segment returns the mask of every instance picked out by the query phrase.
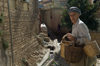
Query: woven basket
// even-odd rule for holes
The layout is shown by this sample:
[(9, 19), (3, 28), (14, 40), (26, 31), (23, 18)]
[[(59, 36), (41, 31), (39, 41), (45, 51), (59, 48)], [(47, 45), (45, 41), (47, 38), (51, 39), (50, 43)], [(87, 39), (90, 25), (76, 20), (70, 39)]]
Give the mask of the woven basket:
[(83, 55), (83, 51), (82, 47), (69, 46), (65, 46), (65, 60), (70, 63), (76, 63), (80, 61)]
[(61, 57), (63, 57), (66, 61), (68, 63), (75, 63), (80, 61), (83, 55), (83, 48), (81, 47), (75, 47), (75, 46), (74, 42), (70, 41), (66, 41), (63, 39), (67, 36), (64, 36), (61, 43)]
[(83, 48), (86, 55), (90, 57), (93, 57), (100, 54), (100, 49), (96, 41), (88, 41), (87, 43), (86, 41), (84, 48)]
[(62, 41), (60, 45), (61, 45), (61, 54), (60, 54), (62, 58), (65, 58), (65, 46), (68, 46), (73, 42), (69, 41), (63, 41), (65, 42)]

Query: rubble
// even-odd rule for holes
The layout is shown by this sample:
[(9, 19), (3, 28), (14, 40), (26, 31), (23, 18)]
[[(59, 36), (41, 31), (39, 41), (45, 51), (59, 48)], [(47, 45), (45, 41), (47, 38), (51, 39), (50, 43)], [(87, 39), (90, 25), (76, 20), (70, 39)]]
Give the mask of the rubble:
[(37, 66), (42, 66), (47, 60), (49, 56), (50, 51), (48, 51), (43, 58), (40, 63), (37, 63)]
[(40, 34), (36, 36), (36, 37), (39, 42), (39, 44), (40, 44), (45, 47), (45, 45), (48, 45), (50, 41), (51, 41), (49, 37), (46, 36), (48, 35), (44, 33), (40, 33)]
[[(34, 57), (34, 59), (37, 59), (36, 64), (34, 66), (54, 66), (57, 65), (57, 64), (63, 66), (65, 64), (64, 59), (63, 59), (60, 57), (60, 43), (58, 43), (58, 40), (56, 39), (55, 40), (52, 40), (48, 37), (48, 35), (47, 36), (46, 29), (45, 30), (43, 29), (42, 32), (38, 34), (36, 37), (36, 41), (38, 41), (39, 44), (39, 46), (41, 46), (42, 49), (40, 49), (40, 47), (37, 48), (37, 53), (39, 54), (37, 55), (36, 52), (35, 52), (36, 50), (34, 51), (35, 55), (31, 56)], [(52, 54), (49, 53), (54, 52)], [(43, 53), (42, 55), (41, 53)], [(61, 65), (62, 63), (63, 65)], [(43, 50), (45, 50), (43, 51)], [(45, 52), (44, 52), (45, 51)], [(36, 57), (35, 57), (36, 56)]]

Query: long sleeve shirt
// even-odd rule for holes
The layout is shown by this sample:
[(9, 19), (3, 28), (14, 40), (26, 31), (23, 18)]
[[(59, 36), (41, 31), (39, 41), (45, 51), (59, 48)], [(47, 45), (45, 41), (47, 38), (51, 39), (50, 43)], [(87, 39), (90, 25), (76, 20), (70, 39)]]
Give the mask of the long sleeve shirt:
[(85, 39), (91, 40), (91, 38), (88, 28), (84, 22), (82, 22), (79, 18), (76, 23), (77, 24), (73, 24), (72, 29), (72, 34), (75, 38), (76, 37), (77, 40), (75, 41), (78, 42), (80, 44), (86, 43), (85, 42), (84, 38)]

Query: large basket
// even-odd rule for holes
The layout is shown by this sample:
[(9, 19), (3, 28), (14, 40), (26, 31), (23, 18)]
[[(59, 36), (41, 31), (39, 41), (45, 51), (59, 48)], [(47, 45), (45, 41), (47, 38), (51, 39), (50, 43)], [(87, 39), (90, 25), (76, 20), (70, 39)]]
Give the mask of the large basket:
[[(83, 55), (83, 48), (82, 47), (75, 47), (75, 45), (74, 42), (71, 42), (71, 41), (66, 41), (64, 39), (65, 38), (65, 36), (63, 38), (61, 43), (61, 57), (63, 57), (66, 60), (66, 62), (68, 62), (68, 63), (76, 63), (76, 62), (79, 62), (81, 59)], [(64, 40), (64, 41), (63, 40)]]
[(83, 55), (83, 51), (82, 47), (69, 46), (65, 46), (65, 60), (70, 63), (76, 63), (80, 61)]
[(60, 45), (61, 45), (61, 54), (60, 54), (62, 58), (65, 58), (65, 46), (68, 46), (73, 42), (69, 41), (62, 41)]
[(100, 49), (96, 41), (90, 41), (86, 42), (86, 43), (83, 49), (84, 49), (85, 54), (90, 57), (93, 57), (100, 54)]

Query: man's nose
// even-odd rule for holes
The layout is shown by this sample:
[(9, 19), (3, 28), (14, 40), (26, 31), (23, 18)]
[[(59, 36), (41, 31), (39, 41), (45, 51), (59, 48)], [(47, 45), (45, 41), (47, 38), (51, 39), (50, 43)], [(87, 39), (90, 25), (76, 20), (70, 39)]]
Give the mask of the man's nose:
[(74, 17), (71, 17), (71, 19), (74, 19)]

